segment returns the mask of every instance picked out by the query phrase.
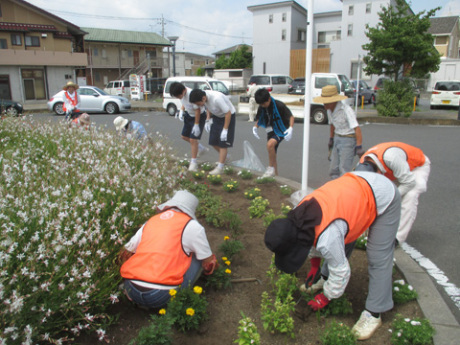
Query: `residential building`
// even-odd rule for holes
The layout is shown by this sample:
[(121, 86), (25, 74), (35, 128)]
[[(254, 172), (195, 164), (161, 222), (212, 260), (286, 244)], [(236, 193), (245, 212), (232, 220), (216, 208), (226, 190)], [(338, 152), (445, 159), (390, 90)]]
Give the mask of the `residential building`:
[[(175, 54), (175, 60), (176, 76), (196, 76), (199, 68), (204, 69), (210, 65), (214, 64), (215, 59), (211, 56), (206, 56), (188, 52), (177, 52), (177, 47)], [(165, 64), (164, 73), (169, 76), (173, 76), (173, 58), (172, 53), (169, 53), (169, 65)]]
[(460, 22), (458, 16), (449, 16), (447, 17), (442, 17), (430, 18), (431, 26), (429, 31), (434, 37), (434, 45), (440, 54), (442, 59), (448, 58), (455, 59), (459, 59), (460, 57), (459, 47), (460, 33)]
[(245, 44), (239, 44), (219, 51), (214, 53), (215, 57), (216, 60), (220, 58), (221, 56), (225, 56), (225, 58), (229, 58), (233, 52), (243, 47), (247, 47), (248, 51), (252, 53), (253, 49), (252, 46)]
[(45, 100), (63, 87), (69, 81), (84, 80), (87, 57), (84, 51), (84, 31), (77, 26), (22, 0), (1, 0), (0, 5), (0, 98), (11, 99), (22, 103), (37, 100)]
[(88, 33), (85, 37), (85, 50), (88, 56), (88, 62), (86, 71), (87, 83), (93, 85), (103, 88), (110, 80), (127, 80), (130, 74), (146, 75), (152, 78), (161, 78), (164, 76), (163, 71), (167, 63), (163, 49), (173, 45), (168, 39), (161, 37), (157, 33), (95, 28), (81, 28)]

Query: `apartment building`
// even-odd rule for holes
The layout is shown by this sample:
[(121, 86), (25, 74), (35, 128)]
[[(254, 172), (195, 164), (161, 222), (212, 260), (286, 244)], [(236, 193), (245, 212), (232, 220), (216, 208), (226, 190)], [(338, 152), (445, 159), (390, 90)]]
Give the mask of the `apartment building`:
[[(175, 76), (193, 76), (197, 75), (198, 68), (203, 70), (203, 71), (214, 64), (215, 60), (214, 57), (187, 52), (177, 52), (177, 49), (174, 55), (175, 55), (175, 69), (176, 67)], [(173, 54), (169, 52), (169, 65), (165, 66), (164, 71), (165, 76), (173, 76)]]

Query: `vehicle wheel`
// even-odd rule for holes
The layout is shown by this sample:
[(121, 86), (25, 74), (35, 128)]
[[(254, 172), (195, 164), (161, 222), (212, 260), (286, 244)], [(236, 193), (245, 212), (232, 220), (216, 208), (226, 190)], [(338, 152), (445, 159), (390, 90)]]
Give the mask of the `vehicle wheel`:
[(312, 109), (312, 113), (311, 116), (313, 120), (313, 123), (318, 124), (326, 124), (328, 120), (326, 110), (323, 108), (317, 108), (319, 107)]
[(436, 106), (432, 105), (430, 105), (430, 108), (431, 110), (436, 109)]
[(55, 104), (53, 108), (54, 112), (58, 115), (64, 115), (65, 113), (63, 109), (63, 103), (61, 102), (59, 102)]
[(8, 116), (15, 117), (19, 115), (17, 114), (19, 114), (17, 109), (12, 106), (11, 106), (6, 109), (6, 113)]
[(118, 106), (117, 104), (113, 102), (110, 102), (105, 105), (105, 111), (109, 114), (114, 114), (119, 112)]
[(177, 108), (175, 104), (169, 104), (167, 107), (167, 111), (170, 116), (175, 116), (176, 112), (177, 112)]

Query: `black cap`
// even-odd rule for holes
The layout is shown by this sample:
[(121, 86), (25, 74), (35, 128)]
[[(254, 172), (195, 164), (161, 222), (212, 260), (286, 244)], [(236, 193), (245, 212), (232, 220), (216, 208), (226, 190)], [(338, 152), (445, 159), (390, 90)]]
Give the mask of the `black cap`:
[(377, 172), (377, 168), (375, 164), (369, 161), (364, 161), (363, 163), (359, 163), (354, 170), (355, 171), (362, 171), (373, 172)]

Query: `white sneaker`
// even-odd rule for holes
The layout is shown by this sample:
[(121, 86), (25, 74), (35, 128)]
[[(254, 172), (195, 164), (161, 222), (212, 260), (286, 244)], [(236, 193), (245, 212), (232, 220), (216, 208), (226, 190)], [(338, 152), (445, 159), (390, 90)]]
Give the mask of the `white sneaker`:
[(218, 165), (216, 168), (209, 172), (209, 175), (219, 175), (223, 174), (223, 170), (225, 169), (219, 167)]
[(188, 171), (193, 172), (199, 171), (198, 170), (198, 164), (193, 162), (191, 162), (189, 166)]
[(268, 177), (272, 177), (275, 176), (275, 171), (274, 167), (268, 167), (264, 174), (263, 173), (262, 178)]
[(366, 340), (370, 338), (374, 333), (382, 324), (381, 317), (377, 318), (373, 317), (371, 313), (366, 310), (364, 310), (361, 315), (357, 323), (353, 326), (352, 330), (356, 335), (358, 340)]
[(305, 283), (300, 286), (300, 291), (303, 292), (311, 294), (313, 294), (323, 289), (323, 284), (324, 286), (325, 281), (322, 276), (321, 277), (318, 281), (307, 288), (305, 285)]
[(207, 153), (208, 151), (209, 153), (209, 148), (203, 145), (200, 145), (198, 149), (197, 157), (201, 157), (200, 156)]

